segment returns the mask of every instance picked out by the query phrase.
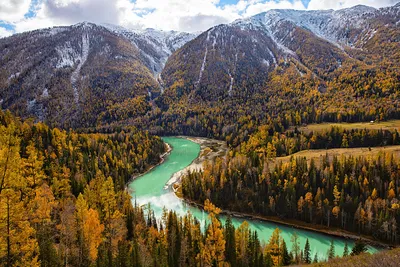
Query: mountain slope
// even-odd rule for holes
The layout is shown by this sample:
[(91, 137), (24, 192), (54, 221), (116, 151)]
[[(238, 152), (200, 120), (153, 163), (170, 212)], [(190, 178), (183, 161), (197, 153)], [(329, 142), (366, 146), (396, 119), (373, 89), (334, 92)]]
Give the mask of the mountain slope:
[(145, 64), (153, 73), (157, 77), (161, 72), (169, 56), (185, 44), (195, 38), (197, 34), (173, 31), (160, 31), (153, 29), (147, 29), (140, 31), (136, 31), (125, 29), (125, 28), (113, 25), (103, 25), (107, 28), (118, 35), (124, 37), (132, 42), (140, 51)]
[(156, 75), (161, 69), (168, 56), (186, 42), (192, 35), (174, 32), (168, 33), (149, 30), (138, 33), (120, 28), (116, 31), (110, 26), (106, 27), (88, 23), (82, 23), (69, 27), (58, 27), (14, 35), (8, 38), (0, 39), (0, 103), (2, 108), (8, 108), (12, 110), (18, 115), (24, 117), (33, 115), (36, 119), (64, 127), (86, 127), (112, 120), (118, 120), (124, 112), (132, 115), (143, 115), (149, 108), (148, 100), (160, 94), (161, 87)]
[(268, 123), (279, 129), (296, 124), (325, 121), (359, 121), (395, 118), (400, 117), (400, 20), (399, 5), (387, 8), (377, 9), (361, 6), (343, 10), (313, 11), (273, 10), (228, 24), (215, 26), (185, 45), (169, 58), (162, 73), (166, 88), (163, 95), (155, 99), (162, 111), (149, 117), (151, 129), (158, 133), (203, 135), (224, 138), (238, 144), (261, 124)]
[[(167, 63), (162, 75), (168, 88), (181, 79), (185, 85), (185, 89), (191, 91), (200, 90), (203, 97), (206, 93), (200, 87), (206, 87), (207, 91), (224, 97), (231, 96), (235, 90), (236, 84), (238, 87), (249, 86), (254, 90), (268, 80), (268, 75), (278, 66), (280, 61), (293, 60), (301, 75), (309, 72), (323, 80), (339, 75), (340, 69), (344, 64), (352, 64), (363, 65), (365, 61), (353, 57), (361, 54), (365, 57), (373, 58), (367, 51), (363, 52), (358, 51), (380, 42), (373, 37), (381, 35), (380, 40), (391, 36), (397, 39), (399, 33), (398, 22), (400, 18), (398, 6), (378, 10), (364, 6), (357, 6), (352, 8), (335, 11), (331, 10), (322, 11), (273, 10), (245, 19), (236, 21), (228, 25), (220, 25), (210, 29), (191, 42), (171, 57)], [(394, 40), (396, 45), (398, 49), (398, 40)]]
[(250, 119), (257, 123), (244, 127), (242, 133), (244, 137), (258, 125), (277, 118), (286, 125), (301, 121), (333, 121), (344, 118), (353, 121), (390, 118), (398, 115), (400, 78), (400, 4), (391, 7), (379, 9), (361, 6), (340, 10), (316, 11), (272, 10), (224, 25), (218, 25), (199, 35), (155, 30), (133, 31), (110, 25), (98, 25), (84, 23), (69, 27), (60, 27), (21, 34), (0, 40), (0, 104), (3, 109), (9, 108), (22, 117), (34, 116), (38, 120), (43, 120), (53, 125), (69, 127), (117, 126), (131, 124), (152, 129), (156, 133), (210, 135), (217, 137), (225, 137), (241, 129)]

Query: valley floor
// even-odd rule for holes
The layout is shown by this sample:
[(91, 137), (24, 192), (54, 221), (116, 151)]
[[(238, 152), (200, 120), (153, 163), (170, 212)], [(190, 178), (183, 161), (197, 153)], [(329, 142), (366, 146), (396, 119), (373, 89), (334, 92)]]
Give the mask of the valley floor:
[[(332, 127), (339, 127), (347, 130), (356, 129), (378, 130), (382, 129), (383, 130), (393, 130), (395, 129), (400, 130), (400, 120), (388, 120), (390, 121), (375, 122), (371, 122), (349, 123), (330, 123), (310, 124), (305, 126), (299, 127), (298, 128), (299, 131), (302, 131), (308, 133), (314, 131), (319, 131), (328, 130)], [(294, 129), (293, 126), (292, 129)]]
[(289, 162), (292, 157), (296, 158), (297, 157), (306, 157), (309, 164), (312, 158), (318, 166), (322, 157), (328, 155), (330, 159), (336, 156), (342, 156), (340, 155), (357, 157), (362, 156), (366, 157), (371, 156), (376, 156), (380, 154), (386, 153), (390, 153), (400, 158), (400, 145), (396, 146), (378, 147), (373, 147), (369, 148), (365, 147), (357, 148), (344, 148), (328, 149), (308, 150), (304, 150), (285, 157), (278, 157), (272, 161), (277, 162), (281, 161), (284, 162)]
[(217, 140), (199, 137), (195, 137), (179, 136), (179, 137), (187, 139), (200, 145), (200, 151), (199, 155), (190, 165), (178, 172), (173, 175), (166, 185), (167, 187), (174, 186), (174, 189), (177, 189), (180, 182), (181, 177), (189, 171), (202, 170), (204, 161), (210, 161), (217, 157), (221, 157), (225, 156), (228, 151), (228, 147), (226, 142)]
[(323, 262), (310, 265), (316, 267), (322, 266), (320, 267), (377, 267), (381, 266), (388, 267), (395, 267), (399, 266), (400, 256), (400, 249), (394, 249), (392, 250), (387, 250), (376, 253), (372, 255), (367, 253), (355, 256), (350, 256), (342, 258), (337, 258), (333, 259), (328, 262)]
[[(296, 228), (322, 233), (328, 235), (341, 237), (354, 240), (361, 238), (367, 243), (376, 246), (384, 248), (391, 248), (389, 244), (376, 240), (369, 236), (363, 235), (361, 236), (357, 234), (337, 228), (329, 227), (317, 224), (312, 224), (297, 220), (280, 218), (275, 216), (261, 216), (253, 214), (233, 212), (228, 210), (222, 210), (222, 214), (231, 215), (235, 217), (247, 218), (253, 220), (268, 221)], [(188, 166), (182, 170), (174, 174), (168, 182), (166, 186), (174, 188), (175, 193), (179, 198), (183, 198), (179, 186), (182, 176), (189, 171), (199, 170), (203, 168), (203, 163), (208, 160), (213, 160), (214, 158), (226, 155), (228, 148), (225, 142), (211, 139), (196, 137), (191, 137), (181, 136), (200, 145), (201, 149), (199, 156)], [(380, 153), (392, 153), (397, 156), (400, 156), (400, 146), (390, 146), (388, 147), (360, 148), (345, 148), (321, 150), (309, 150), (301, 151), (289, 156), (276, 158), (273, 162), (288, 162), (292, 156), (297, 157), (306, 157), (308, 161), (315, 160), (317, 165), (322, 157), (327, 154), (331, 157), (343, 155), (347, 156), (351, 155), (356, 157), (361, 155), (366, 156), (378, 155)], [(184, 199), (185, 202), (203, 209), (203, 204)]]

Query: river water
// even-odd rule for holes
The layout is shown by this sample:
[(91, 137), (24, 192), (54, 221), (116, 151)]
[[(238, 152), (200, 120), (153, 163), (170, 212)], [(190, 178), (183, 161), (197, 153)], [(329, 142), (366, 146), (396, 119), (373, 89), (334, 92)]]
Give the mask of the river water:
[[(200, 145), (186, 139), (173, 137), (166, 137), (162, 139), (172, 147), (171, 153), (166, 157), (164, 162), (147, 173), (137, 178), (128, 185), (132, 193), (133, 201), (135, 201), (140, 205), (146, 205), (150, 203), (151, 207), (154, 211), (157, 218), (161, 218), (163, 207), (169, 210), (174, 210), (180, 215), (184, 215), (189, 210), (200, 222), (204, 223), (208, 214), (197, 208), (184, 203), (169, 189), (164, 186), (172, 175), (189, 165), (199, 155), (200, 149)], [(309, 239), (312, 259), (317, 252), (319, 259), (326, 259), (331, 240), (334, 240), (336, 255), (342, 256), (346, 239), (339, 237), (321, 234), (316, 232), (298, 229), (270, 222), (246, 219), (252, 231), (257, 230), (261, 242), (267, 243), (272, 233), (276, 228), (280, 229), (290, 252), (291, 246), (290, 238), (295, 231), (298, 234), (301, 248), (303, 249), (307, 238)], [(245, 220), (241, 218), (231, 218), (236, 228)], [(352, 240), (347, 240), (350, 251), (354, 243)], [(373, 247), (369, 247), (369, 252), (373, 253), (379, 250)], [(225, 220), (224, 216), (220, 216), (221, 220)]]

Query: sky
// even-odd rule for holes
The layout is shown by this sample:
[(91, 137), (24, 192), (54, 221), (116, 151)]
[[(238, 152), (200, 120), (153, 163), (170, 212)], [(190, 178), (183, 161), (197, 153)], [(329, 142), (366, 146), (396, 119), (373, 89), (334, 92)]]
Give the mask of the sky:
[(213, 26), (224, 23), (229, 23), (237, 19), (251, 16), (268, 10), (277, 8), (307, 10), (324, 9), (338, 9), (350, 7), (360, 4), (371, 6), (378, 8), (396, 4), (399, 0), (0, 0), (0, 38), (17, 33), (46, 27), (70, 25), (85, 21), (96, 23), (105, 23), (117, 25), (132, 29), (154, 28), (161, 30), (173, 30), (191, 32), (203, 31)]

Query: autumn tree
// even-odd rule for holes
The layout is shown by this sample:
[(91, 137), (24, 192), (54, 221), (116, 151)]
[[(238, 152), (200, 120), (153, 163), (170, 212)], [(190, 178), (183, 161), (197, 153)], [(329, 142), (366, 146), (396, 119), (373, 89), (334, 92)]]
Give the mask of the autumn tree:
[(208, 212), (211, 223), (208, 228), (204, 246), (204, 262), (205, 266), (223, 266), (225, 257), (224, 258), (225, 248), (225, 241), (223, 236), (223, 232), (221, 226), (221, 224), (217, 217), (221, 210), (213, 205), (209, 200), (206, 200), (204, 204), (204, 210)]
[(281, 249), (282, 243), (281, 230), (280, 232), (279, 228), (276, 228), (272, 234), (266, 247), (265, 248), (265, 254), (269, 254), (271, 257), (274, 263), (274, 265), (279, 265), (281, 261)]
[(292, 249), (292, 253), (294, 257), (295, 262), (298, 264), (301, 262), (301, 251), (299, 238), (297, 233), (295, 232), (294, 231), (291, 237)]
[(100, 223), (98, 212), (88, 207), (87, 203), (82, 194), (81, 193), (78, 197), (76, 204), (76, 218), (78, 222), (78, 229), (80, 245), (80, 249), (79, 253), (80, 257), (80, 262), (83, 262), (87, 254), (93, 263), (97, 258), (98, 252), (98, 248), (102, 240), (102, 234), (104, 230), (104, 225)]

